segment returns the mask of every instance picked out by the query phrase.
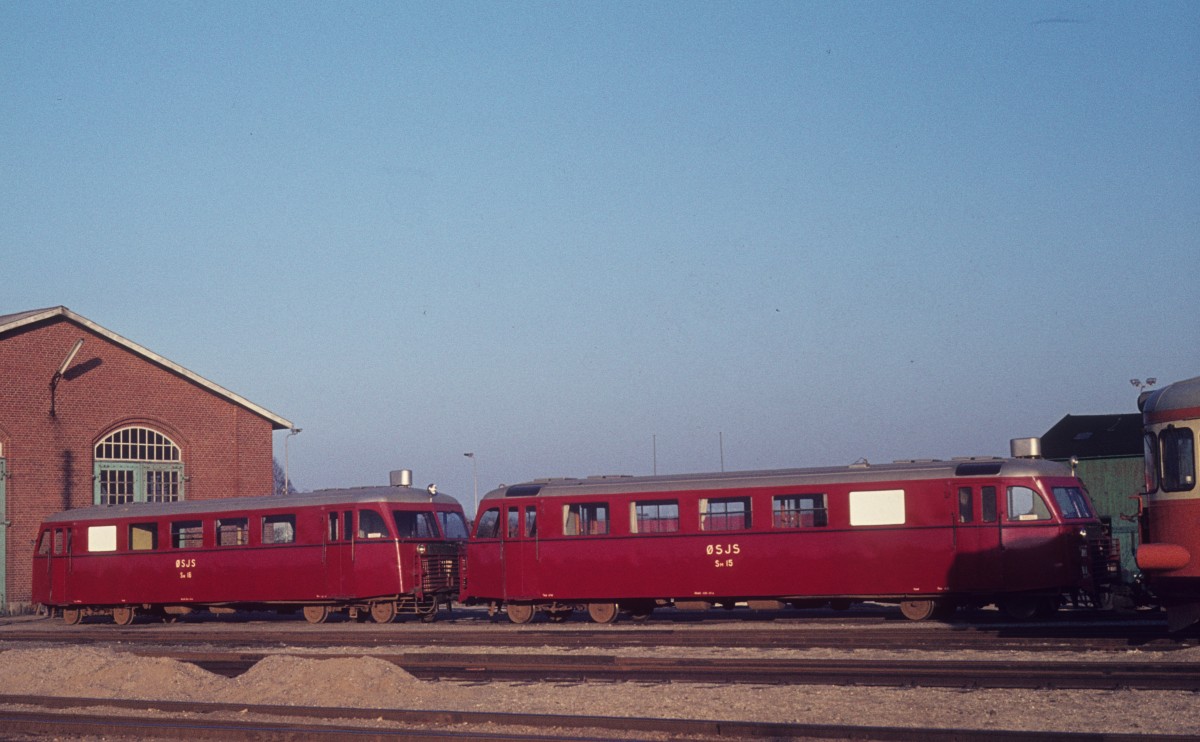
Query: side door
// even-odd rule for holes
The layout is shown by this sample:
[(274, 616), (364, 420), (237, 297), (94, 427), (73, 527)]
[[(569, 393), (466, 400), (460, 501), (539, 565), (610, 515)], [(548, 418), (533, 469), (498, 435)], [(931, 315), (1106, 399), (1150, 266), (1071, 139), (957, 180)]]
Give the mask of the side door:
[(1003, 505), (1001, 539), (1002, 544), (1004, 588), (1010, 590), (1029, 590), (1050, 588), (1066, 584), (1068, 579), (1058, 534), (1060, 529), (1052, 510), (1040, 492), (1024, 484), (1003, 487), (1001, 500)]
[(518, 504), (510, 503), (504, 507), (502, 542), (503, 553), (502, 562), (505, 575), (506, 599), (527, 600), (541, 598), (537, 583), (538, 568), (537, 512), (535, 503)]
[(68, 526), (57, 526), (53, 530), (50, 552), (49, 564), (50, 584), (50, 594), (52, 602), (59, 603), (68, 602), (71, 598), (69, 590), (71, 582), (73, 529)]
[(344, 598), (350, 596), (352, 574), (352, 556), (353, 512), (349, 510), (339, 510), (335, 508), (323, 508), (324, 528), (323, 557), (325, 568), (325, 591), (328, 598)]
[(967, 480), (950, 483), (951, 495), (957, 504), (955, 522), (955, 559), (952, 574), (952, 589), (963, 592), (988, 592), (998, 589), (1003, 583), (1003, 561), (1000, 525), (999, 489), (997, 485)]

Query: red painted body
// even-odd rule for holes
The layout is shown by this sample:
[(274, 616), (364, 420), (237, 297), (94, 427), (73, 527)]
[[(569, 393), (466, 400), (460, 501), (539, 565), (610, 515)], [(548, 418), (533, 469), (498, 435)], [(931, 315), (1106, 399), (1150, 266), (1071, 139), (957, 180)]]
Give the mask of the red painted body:
[(1145, 432), (1146, 482), (1140, 526), (1142, 530), (1137, 560), (1150, 590), (1166, 609), (1170, 629), (1179, 630), (1200, 622), (1200, 485), (1197, 481), (1198, 455), (1197, 439), (1200, 435), (1200, 377), (1178, 382), (1145, 394), (1139, 400)]
[(161, 613), (186, 613), (197, 608), (310, 608), (320, 621), (332, 610), (365, 609), (386, 618), (408, 609), (428, 615), (457, 595), (462, 546), (466, 531), (460, 505), (452, 498), (399, 486), (322, 491), (300, 495), (81, 508), (56, 514), (42, 523), (33, 559), (33, 600), (52, 609), (67, 610), (68, 621), (92, 613), (111, 613), (116, 605)]
[[(1093, 591), (1111, 568), (1111, 542), (1103, 534), (1081, 484), (1064, 465), (1038, 460), (996, 459), (660, 477), (540, 481), (494, 490), (484, 498), (468, 550), (469, 570), (464, 581), (463, 602), (515, 605), (561, 613), (583, 604), (613, 603), (637, 613), (655, 605), (695, 601), (728, 605), (742, 601), (776, 601), (799, 604), (835, 600), (931, 601), (939, 605)], [(1083, 509), (1066, 513), (1054, 495), (1054, 487), (1078, 492)], [(592, 527), (572, 534), (571, 513), (592, 508)], [(1016, 511), (1029, 498), (1026, 488), (1042, 503), (1036, 513), (1021, 519)], [(789, 509), (800, 498), (814, 508)], [(995, 497), (983, 503), (988, 487)]]

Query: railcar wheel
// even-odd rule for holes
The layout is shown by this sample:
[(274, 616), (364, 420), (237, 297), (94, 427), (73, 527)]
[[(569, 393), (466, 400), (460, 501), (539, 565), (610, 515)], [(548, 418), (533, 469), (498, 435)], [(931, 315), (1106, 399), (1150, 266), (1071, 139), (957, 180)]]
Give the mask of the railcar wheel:
[(130, 625), (133, 621), (135, 616), (135, 608), (132, 606), (119, 606), (112, 609), (112, 617), (115, 624), (122, 626)]
[(588, 614), (592, 621), (602, 624), (609, 624), (614, 623), (617, 619), (619, 611), (616, 603), (608, 603), (599, 602), (588, 604)]
[(76, 625), (81, 622), (83, 615), (83, 610), (76, 607), (66, 607), (62, 609), (62, 617), (65, 624), (70, 625)]
[(932, 600), (912, 600), (900, 602), (900, 609), (905, 618), (914, 621), (924, 621), (932, 618), (936, 615), (938, 608), (938, 604)]
[(397, 616), (397, 606), (395, 602), (377, 602), (370, 605), (370, 614), (373, 621), (377, 623), (384, 624), (393, 622)]
[(303, 607), (303, 615), (307, 622), (317, 624), (326, 622), (330, 614), (330, 610), (329, 606), (323, 605), (307, 605)]
[(529, 604), (520, 604), (510, 603), (506, 605), (506, 612), (510, 621), (516, 624), (528, 624), (532, 619), (535, 612), (533, 605)]

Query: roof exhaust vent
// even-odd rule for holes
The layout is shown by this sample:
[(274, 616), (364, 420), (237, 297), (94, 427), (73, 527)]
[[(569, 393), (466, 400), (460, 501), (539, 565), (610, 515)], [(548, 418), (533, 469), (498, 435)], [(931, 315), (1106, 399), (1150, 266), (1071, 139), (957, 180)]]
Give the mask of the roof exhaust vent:
[(395, 487), (411, 488), (412, 484), (412, 470), (408, 469), (392, 470), (389, 475), (390, 486)]
[(1034, 437), (1028, 438), (1016, 438), (1010, 440), (1010, 450), (1012, 458), (1031, 459), (1038, 459), (1042, 458), (1042, 451), (1040, 438)]

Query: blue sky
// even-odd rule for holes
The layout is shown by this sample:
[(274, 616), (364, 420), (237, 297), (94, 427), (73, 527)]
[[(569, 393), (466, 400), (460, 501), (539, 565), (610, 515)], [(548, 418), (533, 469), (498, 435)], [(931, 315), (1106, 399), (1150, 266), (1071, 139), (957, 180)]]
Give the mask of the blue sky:
[(304, 431), (289, 442), (291, 474), (301, 488), (383, 483), (390, 468), (413, 467), (416, 480), (471, 501), (473, 450), (481, 489), (534, 477), (717, 470), (739, 469), (1006, 453), (1008, 438), (1040, 434), (1064, 415), (1135, 411), (1134, 377), (1171, 381), (1200, 374), (1194, 275), (1200, 249), (1200, 5), (1193, 3), (730, 2), (642, 3), (57, 3), (0, 3), (0, 314), (62, 304), (291, 420)]

